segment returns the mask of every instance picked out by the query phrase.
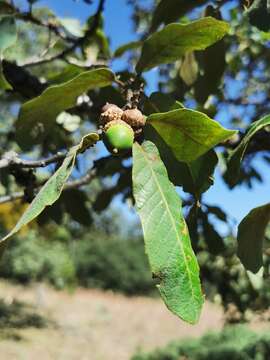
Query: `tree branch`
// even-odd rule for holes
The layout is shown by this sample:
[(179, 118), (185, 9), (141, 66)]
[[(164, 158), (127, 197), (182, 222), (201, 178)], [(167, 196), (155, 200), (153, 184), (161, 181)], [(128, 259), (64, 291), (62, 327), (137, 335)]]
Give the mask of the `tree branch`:
[[(82, 186), (88, 184), (95, 178), (97, 171), (97, 169), (93, 167), (92, 169), (87, 172), (87, 174), (80, 178), (72, 181), (68, 181), (65, 185), (63, 189), (63, 191), (81, 187)], [(0, 204), (6, 203), (14, 201), (21, 199), (25, 199), (25, 192), (21, 191), (22, 192), (16, 192), (9, 195), (7, 195), (0, 197)], [(40, 190), (42, 186), (40, 184), (35, 190), (36, 193)]]
[(65, 35), (63, 31), (61, 31), (61, 27), (59, 27), (49, 22), (45, 23), (43, 22), (39, 19), (33, 16), (33, 14), (29, 12), (22, 13), (18, 10), (20, 9), (16, 9), (16, 18), (17, 18), (23, 21), (30, 22), (38, 26), (40, 26), (46, 28), (53, 33), (58, 36), (63, 40), (65, 41), (74, 43), (77, 39)]
[(67, 55), (72, 52), (79, 46), (80, 46), (84, 43), (86, 39), (92, 36), (95, 32), (96, 31), (99, 24), (100, 17), (104, 8), (105, 0), (100, 0), (99, 3), (97, 10), (94, 16), (92, 24), (89, 28), (85, 33), (83, 37), (76, 39), (70, 47), (68, 47), (58, 54), (52, 55), (46, 58), (40, 59), (35, 60), (28, 63), (22, 64), (23, 67), (26, 67), (39, 65), (47, 63), (56, 60), (61, 60), (65, 59), (66, 55)]
[[(99, 171), (102, 170), (105, 165), (109, 160), (112, 157), (111, 156), (105, 157), (99, 159), (95, 161), (93, 167), (83, 176), (77, 179), (69, 181), (64, 185), (63, 191), (81, 187), (88, 184), (97, 176)], [(11, 202), (20, 199), (25, 199), (26, 195), (24, 191), (20, 191), (22, 192), (15, 192), (11, 194), (5, 195), (0, 197), (0, 204)], [(40, 189), (46, 182), (47, 181), (43, 181), (42, 184), (38, 184), (37, 188), (35, 189), (35, 193), (37, 193)]]
[(62, 152), (59, 152), (47, 158), (38, 160), (24, 160), (19, 158), (16, 152), (12, 151), (8, 151), (10, 152), (5, 153), (0, 160), (0, 169), (11, 167), (28, 168), (34, 168), (45, 167), (49, 165), (50, 164), (58, 162), (66, 157), (66, 153)]

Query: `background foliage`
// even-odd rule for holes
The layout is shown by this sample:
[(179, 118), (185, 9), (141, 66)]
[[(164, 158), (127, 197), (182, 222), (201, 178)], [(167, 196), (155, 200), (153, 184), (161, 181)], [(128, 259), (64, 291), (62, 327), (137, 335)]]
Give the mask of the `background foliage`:
[[(146, 140), (154, 142), (167, 169), (169, 179), (178, 187), (174, 194), (181, 188), (184, 210), (193, 248), (198, 257), (204, 289), (213, 298), (216, 290), (225, 308), (233, 301), (242, 313), (249, 308), (256, 310), (268, 307), (267, 282), (262, 282), (262, 273), (254, 276), (246, 273), (236, 256), (236, 237), (240, 244), (238, 254), (246, 268), (255, 272), (262, 266), (266, 280), (269, 273), (267, 225), (269, 221), (269, 204), (263, 207), (263, 221), (259, 222), (252, 211), (242, 222), (238, 236), (232, 226), (231, 215), (224, 212), (221, 204), (214, 205), (206, 203), (204, 194), (214, 183), (214, 171), (217, 166), (228, 189), (247, 187), (252, 191), (255, 183), (264, 181), (264, 170), (269, 170), (269, 78), (269, 9), (266, 1), (146, 1), (129, 1), (138, 41), (127, 44), (113, 52), (110, 48), (110, 41), (104, 30), (103, 10), (106, 1), (89, 2), (89, 19), (83, 25), (75, 19), (61, 19), (50, 10), (39, 6), (39, 1), (21, 3), (0, 1), (1, 56), (0, 79), (0, 142), (1, 168), (0, 205), (2, 236), (7, 235), (25, 210), (25, 205), (36, 198), (24, 223), (36, 216), (44, 207), (59, 199), (53, 206), (47, 208), (10, 246), (3, 260), (1, 274), (24, 281), (46, 279), (58, 287), (78, 282), (82, 285), (118, 289), (131, 294), (148, 291), (151, 283), (146, 267), (140, 240), (123, 241), (115, 234), (107, 242), (103, 229), (106, 221), (102, 216), (97, 230), (96, 216), (109, 207), (114, 199), (133, 205), (136, 186), (132, 189), (131, 153), (118, 158), (108, 154), (102, 145), (88, 149), (98, 140), (95, 135), (82, 139), (84, 135), (97, 130), (101, 108), (107, 101), (121, 106), (137, 104), (148, 118), (144, 134)], [(67, 218), (74, 228), (63, 237), (50, 233), (52, 240), (48, 241), (48, 234), (42, 234), (46, 226), (56, 230), (55, 224), (67, 224)], [(149, 92), (149, 69), (157, 65), (155, 90)], [(112, 61), (122, 58), (122, 67), (114, 74), (111, 70)], [(36, 191), (49, 179), (45, 195)], [(219, 123), (228, 128), (240, 130), (238, 134), (222, 127)], [(170, 290), (163, 293), (165, 299), (169, 302)], [(156, 279), (164, 279), (164, 274), (154, 273)], [(132, 175), (142, 184), (138, 171)], [(177, 142), (174, 134), (176, 129), (181, 141)], [(185, 37), (173, 37), (176, 33), (185, 34)], [(192, 269), (196, 273), (196, 262), (194, 258)], [(167, 190), (168, 178), (162, 184)], [(150, 259), (151, 265), (161, 264)], [(170, 270), (170, 282), (175, 274)], [(60, 225), (56, 234), (64, 230)], [(168, 45), (165, 55), (161, 50)], [(147, 237), (146, 244), (154, 243)], [(191, 246), (187, 252), (192, 257)], [(160, 50), (153, 53), (153, 47)]]

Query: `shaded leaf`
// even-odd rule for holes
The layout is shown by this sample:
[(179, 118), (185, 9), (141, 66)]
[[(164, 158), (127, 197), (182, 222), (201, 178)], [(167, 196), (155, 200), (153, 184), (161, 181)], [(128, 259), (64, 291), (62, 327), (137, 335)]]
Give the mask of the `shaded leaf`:
[(146, 251), (148, 256), (153, 276), (160, 281), (158, 288), (162, 298), (170, 310), (175, 314), (184, 320), (191, 323), (197, 323), (203, 302), (199, 276), (199, 269), (197, 261), (191, 246), (188, 230), (181, 212), (181, 201), (172, 183), (169, 181), (166, 169), (159, 156), (158, 150), (154, 144), (148, 141), (141, 146), (137, 143), (134, 144), (133, 151), (133, 190), (137, 208), (142, 224), (144, 235)]
[(116, 59), (116, 57), (121, 57), (124, 53), (128, 51), (137, 49), (142, 46), (142, 42), (140, 41), (134, 41), (123, 45), (117, 48), (113, 55)]
[(188, 227), (192, 245), (193, 248), (196, 252), (198, 245), (199, 241), (198, 224), (198, 214), (199, 208), (197, 203), (194, 203), (190, 209), (187, 217), (186, 218), (186, 222)]
[(15, 43), (17, 39), (17, 35), (16, 26), (15, 20), (13, 16), (0, 16), (0, 35), (1, 33), (0, 40), (0, 54), (3, 54), (4, 51)]
[(155, 33), (146, 40), (143, 45), (141, 56), (136, 67), (138, 73), (148, 70), (158, 65), (171, 63), (179, 59), (184, 53), (196, 50), (202, 50), (206, 48), (222, 38), (229, 31), (229, 26), (227, 23), (208, 17), (190, 23), (185, 25), (179, 24), (170, 24), (160, 31)]
[(72, 219), (85, 226), (88, 226), (92, 224), (92, 218), (89, 210), (86, 203), (87, 201), (87, 197), (85, 193), (77, 189), (72, 189), (65, 191), (62, 195), (62, 200), (64, 204), (66, 212), (69, 213), (72, 218)]
[(270, 29), (270, 4), (268, 0), (254, 0), (249, 8), (246, 13), (247, 13), (249, 20), (252, 25), (257, 27), (260, 30), (265, 31), (269, 31)]
[(11, 90), (12, 88), (12, 87), (6, 79), (3, 73), (2, 64), (2, 62), (0, 62), (0, 88), (4, 90)]
[(63, 214), (64, 212), (63, 205), (59, 199), (57, 202), (50, 206), (47, 206), (37, 218), (38, 225), (42, 227), (43, 226), (51, 221), (55, 222), (56, 224), (61, 225), (61, 224), (63, 220)]
[(207, 208), (208, 213), (214, 214), (218, 219), (224, 222), (227, 222), (227, 215), (220, 207), (207, 205), (204, 204)]
[(143, 111), (145, 115), (150, 115), (153, 113), (157, 113), (164, 112), (175, 109), (184, 107), (180, 102), (175, 100), (173, 97), (168, 94), (165, 94), (161, 92), (153, 92), (149, 97), (145, 99)]
[(54, 204), (60, 196), (64, 186), (70, 175), (74, 166), (76, 157), (78, 153), (83, 152), (86, 148), (86, 144), (90, 145), (96, 143), (98, 139), (98, 135), (95, 133), (90, 133), (84, 137), (79, 145), (72, 147), (61, 165), (40, 190), (34, 199), (10, 233), (5, 236), (0, 242), (0, 244), (4, 243), (5, 241), (17, 232), (24, 226), (30, 222), (39, 215), (43, 211), (45, 207)]
[(218, 160), (217, 156), (214, 150), (209, 151), (192, 162), (187, 163), (178, 161), (167, 144), (164, 141), (157, 131), (151, 126), (146, 126), (145, 131), (145, 139), (152, 141), (158, 148), (161, 158), (165, 165), (168, 172), (169, 179), (177, 186), (182, 186), (184, 191), (193, 194), (198, 200), (201, 194), (207, 190), (214, 182), (213, 176)]
[(270, 124), (270, 114), (251, 124), (246, 134), (236, 149), (234, 149), (230, 156), (228, 160), (226, 173), (224, 175), (225, 180), (230, 186), (234, 186), (237, 182), (239, 178), (241, 161), (242, 161), (249, 142), (254, 135), (260, 130), (266, 126)]
[(83, 72), (71, 80), (65, 83), (59, 85), (55, 85), (48, 88), (39, 96), (27, 102), (22, 106), (16, 126), (16, 138), (18, 142), (22, 147), (26, 148), (36, 143), (40, 143), (49, 132), (55, 123), (56, 118), (59, 113), (76, 105), (77, 97), (88, 90), (109, 85), (114, 81), (114, 74), (109, 70), (105, 68), (100, 68)]
[[(199, 102), (204, 103), (208, 98), (210, 94), (215, 94), (225, 70), (226, 64), (225, 58), (226, 50), (224, 39), (223, 39), (210, 46), (204, 51), (199, 53), (198, 55), (201, 72), (203, 72), (203, 75), (200, 75), (195, 85), (195, 97)], [(217, 11), (213, 6), (209, 5), (205, 11), (205, 16), (212, 16), (218, 19), (221, 19), (221, 15), (220, 11)]]
[(110, 204), (113, 198), (117, 193), (118, 192), (116, 187), (112, 187), (112, 188), (102, 190), (104, 191), (99, 192), (93, 204), (93, 208), (96, 212), (100, 212), (106, 209)]
[(98, 212), (100, 212), (106, 209), (110, 204), (113, 199), (117, 194), (125, 192), (126, 188), (131, 188), (131, 173), (130, 169), (126, 169), (128, 170), (122, 173), (121, 173), (117, 182), (116, 185), (110, 188), (102, 190), (103, 191), (99, 192), (93, 204), (93, 209)]
[(222, 238), (219, 234), (215, 229), (213, 225), (209, 222), (207, 214), (205, 214), (201, 210), (200, 215), (202, 222), (202, 226), (204, 239), (206, 244), (207, 244), (209, 252), (215, 255), (220, 254), (225, 250), (225, 246)]
[(241, 222), (238, 227), (238, 232), (237, 237), (238, 245), (237, 254), (242, 263), (246, 269), (251, 271), (254, 273), (258, 272), (258, 271), (263, 264), (262, 249), (263, 251), (263, 242), (267, 225), (270, 221), (270, 202), (268, 204), (255, 208), (249, 212), (245, 218)]
[(191, 162), (212, 148), (219, 143), (226, 140), (236, 133), (235, 131), (225, 129), (217, 122), (211, 119), (206, 115), (200, 112), (188, 109), (179, 109), (163, 113), (151, 114), (147, 119), (147, 124), (152, 125), (170, 148), (178, 161)]
[(196, 7), (207, 2), (207, 0), (188, 0), (190, 1), (182, 0), (161, 0), (157, 6), (154, 12), (150, 30), (152, 32), (156, 30), (159, 26), (159, 25), (163, 23), (167, 24), (173, 22), (177, 20), (195, 7)]
[(211, 150), (206, 153), (195, 160), (189, 163), (183, 163), (183, 170), (181, 174), (182, 178), (182, 182), (183, 190), (192, 194), (199, 200), (201, 194), (209, 189), (209, 188), (214, 182), (213, 174), (216, 166), (218, 162), (218, 158), (214, 150)]

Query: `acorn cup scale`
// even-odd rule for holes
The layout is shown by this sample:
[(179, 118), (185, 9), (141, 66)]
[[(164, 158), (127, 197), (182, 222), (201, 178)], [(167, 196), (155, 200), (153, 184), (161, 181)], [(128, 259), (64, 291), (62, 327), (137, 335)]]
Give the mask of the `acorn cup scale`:
[(114, 120), (106, 124), (104, 131), (103, 140), (105, 145), (109, 151), (115, 154), (121, 153), (131, 149), (133, 145), (134, 139), (134, 132), (132, 128), (128, 124), (121, 120)]

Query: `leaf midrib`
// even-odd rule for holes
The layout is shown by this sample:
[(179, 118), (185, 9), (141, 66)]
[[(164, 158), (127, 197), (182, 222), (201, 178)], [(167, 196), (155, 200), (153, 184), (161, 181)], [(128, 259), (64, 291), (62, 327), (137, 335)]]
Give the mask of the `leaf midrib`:
[(187, 260), (183, 246), (182, 242), (180, 241), (179, 234), (176, 227), (175, 222), (172, 215), (167, 203), (166, 198), (165, 198), (161, 188), (151, 165), (151, 163), (148, 158), (145, 154), (145, 152), (141, 146), (139, 146), (140, 149), (146, 161), (150, 166), (151, 172), (155, 182), (163, 199), (164, 199), (165, 205), (168, 211), (169, 215), (170, 218), (173, 225), (174, 231), (175, 229), (176, 236), (182, 252), (185, 264), (186, 269), (188, 274), (189, 282), (192, 295), (192, 297), (196, 302), (196, 297), (194, 293), (194, 290), (192, 285), (191, 274), (189, 268), (187, 264)]

